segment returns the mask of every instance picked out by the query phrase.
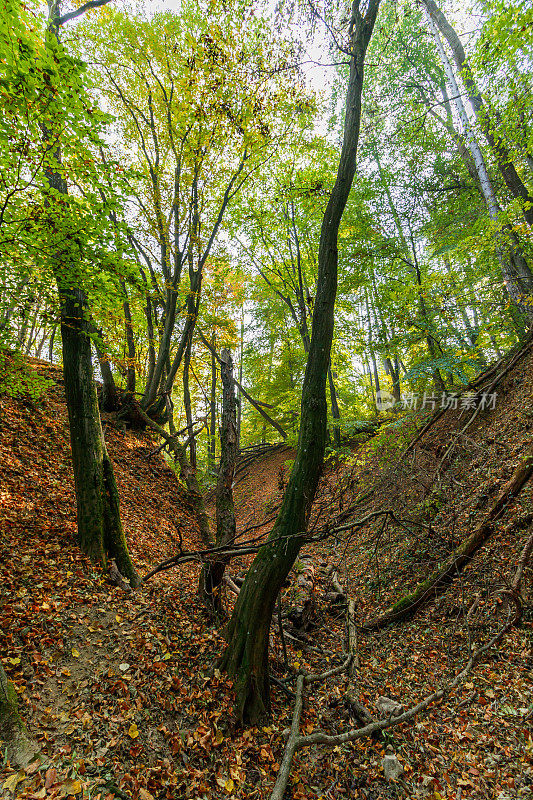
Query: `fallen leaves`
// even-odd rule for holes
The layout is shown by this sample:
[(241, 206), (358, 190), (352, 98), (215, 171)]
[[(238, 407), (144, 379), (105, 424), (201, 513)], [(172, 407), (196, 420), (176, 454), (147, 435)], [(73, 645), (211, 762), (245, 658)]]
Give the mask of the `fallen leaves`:
[(139, 736), (139, 732), (136, 723), (132, 723), (129, 728), (128, 731), (128, 736), (133, 739), (135, 739)]

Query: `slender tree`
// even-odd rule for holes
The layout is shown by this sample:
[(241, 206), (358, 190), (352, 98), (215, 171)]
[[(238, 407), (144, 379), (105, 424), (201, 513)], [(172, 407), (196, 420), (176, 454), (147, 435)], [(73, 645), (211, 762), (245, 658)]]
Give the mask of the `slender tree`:
[(279, 513), (266, 545), (261, 548), (248, 572), (226, 631), (228, 644), (220, 665), (235, 679), (238, 713), (242, 720), (256, 721), (270, 712), (268, 661), (269, 634), (272, 615), (277, 596), (306, 538), (306, 526), (321, 472), (326, 442), (327, 418), (326, 384), (333, 334), (338, 262), (338, 230), (356, 171), (356, 156), (359, 133), (365, 56), (377, 15), (380, 0), (369, 0), (365, 11), (361, 12), (359, 0), (354, 0), (351, 7), (349, 27), (349, 77), (346, 101), (343, 142), (337, 175), (322, 222), (319, 248), (317, 286), (312, 325), (311, 339), (302, 392), (300, 429), (296, 457)]
[[(108, 559), (114, 559), (120, 572), (135, 586), (139, 580), (129, 554), (120, 517), (118, 493), (111, 461), (104, 441), (93, 374), (91, 351), (91, 322), (88, 313), (86, 292), (76, 279), (79, 274), (76, 261), (83, 243), (68, 235), (52, 259), (60, 304), (64, 381), (69, 420), (77, 509), (78, 537), (82, 550), (95, 560), (107, 564)], [(62, 199), (68, 196), (68, 187), (62, 172), (60, 142), (51, 130), (56, 121), (42, 123), (43, 138), (49, 143), (50, 157), (46, 172), (48, 184), (47, 201), (51, 230), (58, 225), (54, 210), (62, 207)], [(65, 18), (61, 18), (60, 0), (49, 0), (49, 17), (46, 34), (46, 46), (59, 60), (61, 53), (59, 35), (60, 27)]]

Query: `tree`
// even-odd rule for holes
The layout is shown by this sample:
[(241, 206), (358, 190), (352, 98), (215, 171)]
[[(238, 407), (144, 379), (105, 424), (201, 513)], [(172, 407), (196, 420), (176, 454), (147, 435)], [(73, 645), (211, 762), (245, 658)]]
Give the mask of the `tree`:
[[(80, 220), (75, 217), (76, 205), (68, 203), (68, 187), (61, 156), (62, 128), (73, 109), (59, 106), (56, 98), (51, 94), (48, 113), (40, 123), (48, 153), (45, 173), (48, 187), (44, 189), (45, 203), (49, 226), (53, 234), (49, 243), (53, 273), (55, 277), (60, 305), (61, 328), (65, 390), (68, 411), (77, 507), (78, 537), (82, 550), (92, 558), (106, 565), (109, 559), (114, 559), (119, 570), (134, 586), (139, 580), (129, 555), (120, 517), (118, 493), (111, 461), (104, 441), (93, 374), (90, 335), (92, 327), (88, 312), (88, 301), (83, 282), (84, 241), (79, 227)], [(77, 125), (92, 122), (78, 64), (67, 56), (61, 46), (59, 32), (62, 21), (59, 0), (51, 0), (46, 35), (46, 48), (54, 63), (57, 79), (66, 82), (73, 94), (80, 92), (76, 111), (81, 117)], [(64, 66), (65, 61), (71, 69), (66, 73)]]
[(284, 68), (288, 55), (288, 44), (273, 39), (260, 15), (248, 12), (243, 15), (240, 3), (182, 3), (179, 14), (163, 13), (148, 19), (106, 9), (101, 21), (84, 29), (83, 51), (94, 65), (124, 141), (122, 158), (135, 164), (136, 176), (130, 183), (130, 200), (125, 215), (146, 293), (146, 335), (148, 342), (148, 363), (141, 405), (151, 416), (165, 418), (165, 394), (170, 393), (194, 334), (200, 308), (206, 265), (215, 252), (226, 214), (252, 175), (271, 157), (293, 129), (305, 123), (313, 102)]
[(351, 7), (349, 30), (349, 77), (345, 109), (344, 135), (337, 176), (322, 222), (318, 260), (317, 290), (315, 300), (310, 344), (302, 392), (300, 430), (295, 460), (277, 519), (266, 543), (260, 550), (248, 572), (226, 631), (228, 644), (220, 665), (235, 679), (238, 712), (241, 720), (256, 721), (267, 714), (270, 708), (268, 662), (269, 631), (276, 598), (306, 538), (305, 531), (321, 470), (326, 442), (327, 405), (326, 400), (326, 382), (333, 336), (335, 299), (337, 287), (338, 231), (356, 170), (356, 155), (359, 132), (365, 55), (373, 31), (380, 0), (370, 0), (364, 13), (359, 9), (359, 1), (355, 0)]
[(17, 695), (13, 686), (8, 680), (2, 665), (0, 663), (0, 741), (5, 744), (7, 757), (12, 764), (24, 768), (38, 755), (39, 750), (36, 744), (31, 741), (18, 711)]
[[(236, 413), (235, 383), (233, 376), (233, 362), (230, 350), (224, 348), (221, 352), (220, 362), (223, 391), (222, 414), (220, 432), (221, 453), (216, 486), (216, 547), (226, 547), (234, 543), (236, 533), (236, 526), (233, 495), (233, 486), (238, 453), (238, 439)], [(221, 558), (204, 566), (200, 582), (200, 596), (217, 612), (222, 611), (220, 589), (227, 561)]]
[[(513, 301), (524, 310), (529, 319), (533, 319), (533, 275), (510, 224), (500, 222), (500, 210), (486, 166), (485, 161), (464, 106), (456, 77), (440, 38), (436, 23), (446, 34), (447, 39), (451, 44), (456, 60), (460, 64), (474, 110), (479, 120), (481, 109), (481, 99), (473, 83), (460, 41), (442, 13), (431, 0), (423, 0), (427, 23), (436, 45), (452, 94), (453, 102), (457, 108), (467, 146), (470, 152), (491, 219), (495, 226), (496, 246), (506, 287)], [(498, 158), (498, 163), (508, 184), (516, 188), (518, 176), (502, 152), (502, 143), (495, 140), (488, 128), (486, 128)], [(528, 209), (527, 204), (524, 208), (527, 219)]]

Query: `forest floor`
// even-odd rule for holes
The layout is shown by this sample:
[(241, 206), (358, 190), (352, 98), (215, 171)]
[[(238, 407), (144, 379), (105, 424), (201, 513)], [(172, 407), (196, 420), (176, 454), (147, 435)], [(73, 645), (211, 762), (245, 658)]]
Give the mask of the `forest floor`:
[[(231, 683), (213, 667), (225, 641), (197, 601), (198, 564), (187, 565), (158, 575), (131, 594), (112, 586), (76, 548), (74, 496), (61, 370), (33, 360), (29, 364), (51, 383), (40, 399), (0, 397), (0, 653), (5, 670), (15, 686), (30, 733), (42, 748), (42, 760), (23, 772), (0, 764), (0, 797), (49, 798), (76, 796), (92, 800), (172, 798), (268, 798), (278, 770), (293, 704), (275, 685), (272, 690), (273, 712), (269, 725), (242, 730), (235, 721)], [(346, 592), (356, 599), (359, 622), (368, 621), (418, 583), (477, 524), (530, 443), (533, 420), (533, 356), (530, 351), (499, 385), (496, 407), (482, 412), (464, 435), (456, 436), (471, 412), (460, 408), (446, 412), (405, 458), (398, 458), (419, 420), (413, 415), (383, 428), (372, 441), (347, 448), (342, 457), (329, 458), (311, 521), (315, 532), (392, 506), (401, 526), (379, 518), (322, 542), (312, 550), (315, 613), (305, 633), (294, 628), (287, 642), (290, 670), (320, 671), (343, 660), (346, 611), (326, 600), (333, 566)], [(464, 683), (414, 721), (389, 730), (382, 739), (365, 739), (330, 750), (314, 746), (295, 757), (287, 799), (418, 798), (425, 800), (533, 798), (532, 679), (532, 624), (526, 618), (478, 665)], [(409, 707), (463, 668), (470, 642), (485, 642), (505, 617), (505, 609), (495, 592), (509, 583), (533, 519), (533, 491), (529, 484), (496, 525), (492, 536), (446, 593), (403, 623), (359, 635), (359, 665), (350, 688), (342, 675), (317, 687), (305, 703), (301, 731), (339, 732), (354, 725), (346, 699), (347, 687), (375, 714), (378, 697), (385, 695)], [(106, 440), (116, 468), (122, 516), (133, 558), (141, 574), (174, 553), (180, 535), (187, 550), (199, 547), (197, 527), (183, 488), (147, 433), (120, 432), (104, 417)], [(281, 449), (252, 463), (236, 483), (238, 530), (257, 525), (252, 536), (267, 532), (280, 500), (293, 452)], [(381, 764), (387, 744), (391, 744), (404, 770), (400, 781), (386, 782)], [(284, 677), (279, 634), (272, 626), (272, 673)], [(301, 602), (301, 589), (293, 580), (282, 598), (285, 609)], [(457, 444), (450, 462), (439, 467), (445, 449), (457, 436)], [(249, 560), (231, 562), (232, 577), (242, 573)], [(475, 598), (477, 611), (466, 618)], [(531, 593), (531, 572), (525, 580)]]

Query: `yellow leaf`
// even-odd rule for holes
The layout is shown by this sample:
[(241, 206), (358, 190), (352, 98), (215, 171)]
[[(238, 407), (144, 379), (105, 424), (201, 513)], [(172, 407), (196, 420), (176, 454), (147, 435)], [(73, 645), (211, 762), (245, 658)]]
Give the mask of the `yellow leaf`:
[(80, 780), (76, 779), (71, 779), (63, 781), (60, 787), (62, 796), (66, 796), (75, 795), (79, 794), (82, 790), (82, 784)]
[(140, 788), (139, 793), (139, 800), (154, 800), (154, 796), (148, 791), (143, 788)]
[(232, 779), (230, 777), (225, 783), (224, 787), (227, 793), (232, 793), (234, 789), (234, 783)]
[(3, 790), (8, 790), (14, 793), (17, 786), (24, 778), (25, 774), (24, 770), (20, 770), (12, 775), (4, 782), (3, 786)]
[(76, 648), (72, 648), (72, 650), (71, 652), (73, 657), (78, 658), (80, 657), (80, 653), (79, 652)]
[(136, 723), (132, 723), (128, 731), (128, 735), (133, 739), (137, 738), (139, 736), (139, 732)]
[(9, 658), (7, 659), (10, 664), (15, 665), (20, 664), (20, 658)]
[(219, 745), (223, 742), (224, 738), (222, 732), (218, 729), (217, 729), (215, 737), (215, 742), (218, 746)]

